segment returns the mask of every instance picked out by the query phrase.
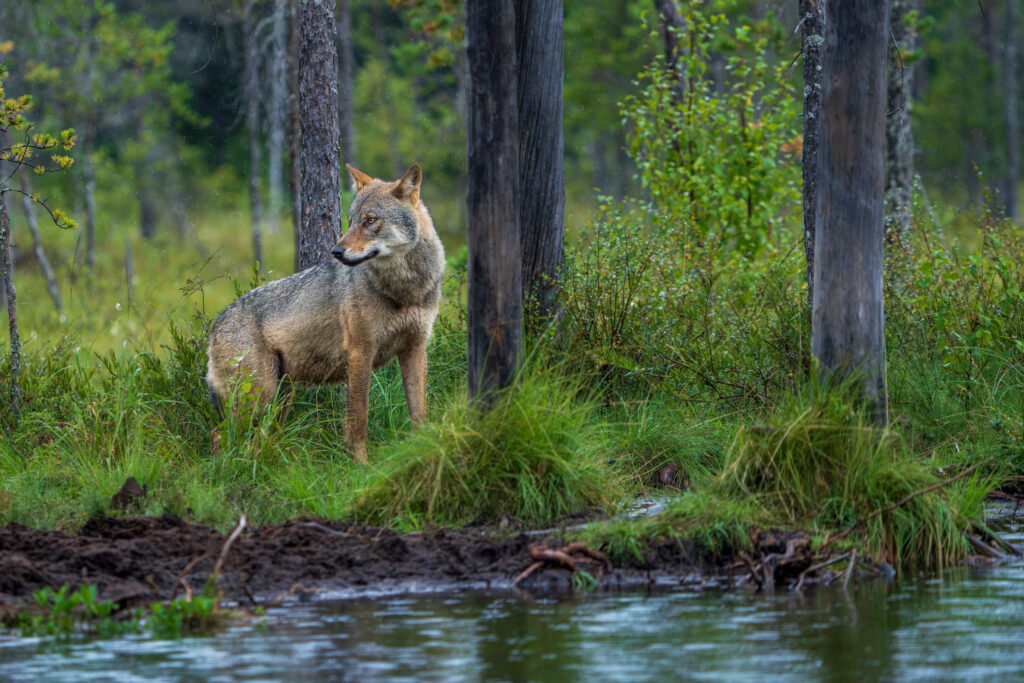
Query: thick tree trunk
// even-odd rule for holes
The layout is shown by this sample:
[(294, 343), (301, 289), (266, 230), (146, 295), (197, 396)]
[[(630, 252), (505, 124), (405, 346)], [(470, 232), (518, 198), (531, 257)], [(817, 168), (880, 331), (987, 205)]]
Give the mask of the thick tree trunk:
[[(22, 197), (22, 205), (32, 240), (34, 253), (46, 280), (48, 292), (59, 315), (63, 313), (63, 306), (58, 284), (51, 264), (45, 253), (41, 240), (34, 203), (26, 193)], [(31, 193), (27, 172), (21, 172), (21, 179), (22, 189), (27, 193)]]
[(889, 33), (889, 0), (845, 0), (829, 5), (823, 54), (822, 120), (815, 248), (812, 350), (826, 373), (851, 374), (862, 388), (862, 395), (878, 425), (887, 422), (884, 322), (882, 277), (884, 232), (883, 213), (886, 94), (886, 62)]
[(512, 0), (466, 0), (466, 39), (469, 74), (468, 129), (468, 385), (470, 398), (486, 409), (496, 392), (511, 385), (518, 367), (522, 343), (522, 298), (520, 244), (519, 160), (516, 63), (515, 14)]
[(563, 58), (563, 0), (515, 0), (518, 77), (518, 101), (519, 181), (522, 272), (521, 278), (524, 297), (535, 299), (541, 315), (549, 314), (554, 303), (554, 286), (562, 260), (565, 194), (564, 181), (562, 106)]
[(822, 66), (821, 56), (825, 26), (825, 0), (800, 0), (800, 4), (804, 89), (803, 118), (804, 127), (802, 153), (803, 200), (804, 224), (804, 246), (806, 266), (805, 277), (808, 291), (807, 298), (809, 309), (813, 304), (814, 272), (815, 215), (817, 206), (818, 160), (821, 119)]
[(294, 270), (301, 271), (300, 263), (302, 226), (301, 157), (300, 151), (302, 136), (300, 110), (299, 81), (299, 50), (300, 38), (298, 0), (293, 0), (290, 4), (289, 10), (290, 26), (288, 54), (289, 119), (289, 154), (290, 158), (289, 177), (289, 184), (292, 203), (292, 213), (294, 237)]
[(354, 126), (353, 101), (353, 83), (354, 63), (351, 26), (350, 0), (337, 0), (338, 93), (341, 154), (345, 162), (356, 166), (356, 144)]
[(263, 263), (262, 250), (262, 205), (260, 195), (260, 159), (261, 155), (260, 134), (260, 86), (258, 72), (259, 54), (255, 38), (255, 0), (248, 0), (244, 11), (245, 69), (245, 83), (244, 88), (246, 104), (246, 114), (249, 151), (249, 189), (252, 229), (253, 257), (256, 262)]
[(288, 36), (288, 0), (276, 0), (273, 15), (270, 68), (270, 96), (267, 139), (267, 156), (270, 222), (268, 227), (271, 232), (277, 232), (284, 203), (284, 191), (283, 162), (288, 109), (288, 56), (287, 52)]
[(1017, 41), (1017, 21), (1016, 4), (1018, 0), (1007, 0), (1006, 19), (1006, 35), (1004, 49), (1004, 122), (1006, 133), (1007, 156), (1006, 205), (1007, 216), (1016, 224), (1020, 219), (1018, 195), (1020, 160), (1020, 142), (1018, 112), (1018, 103), (1019, 91), (1018, 86)]
[(16, 292), (13, 280), (13, 266), (10, 243), (11, 241), (10, 222), (4, 194), (0, 194), (0, 279), (4, 280), (5, 288), (4, 295), (6, 300), (9, 324), (10, 382), (10, 412), (13, 425), (16, 425), (20, 417), (21, 399), (20, 372), (20, 338), (17, 319)]
[(914, 172), (913, 160), (914, 142), (910, 120), (913, 98), (914, 67), (903, 63), (902, 56), (914, 52), (918, 46), (916, 31), (905, 26), (904, 19), (910, 12), (920, 12), (922, 0), (892, 0), (891, 22), (892, 34), (899, 49), (899, 53), (892, 46), (889, 60), (888, 81), (888, 100), (886, 126), (885, 215), (885, 236), (887, 245), (905, 249), (909, 246), (909, 236), (912, 218), (911, 206)]
[(335, 0), (300, 0), (300, 26), (299, 83), (301, 130), (302, 224), (299, 248), (299, 269), (305, 269), (330, 258), (330, 250), (339, 239), (342, 211), (340, 195), (341, 187), (341, 168), (339, 142), (335, 8)]

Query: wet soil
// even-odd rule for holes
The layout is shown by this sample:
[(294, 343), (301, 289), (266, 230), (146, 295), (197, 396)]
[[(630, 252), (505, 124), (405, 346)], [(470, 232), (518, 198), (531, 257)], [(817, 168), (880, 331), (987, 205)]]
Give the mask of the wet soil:
[[(225, 555), (216, 584), (226, 600), (244, 604), (270, 604), (287, 596), (351, 597), (402, 592), (427, 592), (460, 589), (512, 589), (514, 579), (533, 563), (528, 548), (542, 541), (554, 549), (562, 545), (555, 532), (518, 532), (493, 525), (400, 534), (394, 531), (355, 523), (308, 518), (279, 525), (245, 528)], [(100, 598), (114, 601), (125, 607), (201, 592), (225, 546), (227, 534), (168, 515), (160, 517), (101, 518), (89, 522), (76, 534), (34, 529), (15, 524), (0, 526), (0, 607), (12, 608), (31, 599), (32, 593), (46, 586), (96, 584)], [(697, 547), (673, 541), (648, 547), (642, 561), (632, 557), (605, 568), (598, 564), (579, 566), (598, 578), (600, 588), (721, 584), (732, 580), (725, 572), (710, 565)], [(567, 568), (546, 564), (520, 583), (517, 589), (532, 592), (570, 591), (572, 574)]]

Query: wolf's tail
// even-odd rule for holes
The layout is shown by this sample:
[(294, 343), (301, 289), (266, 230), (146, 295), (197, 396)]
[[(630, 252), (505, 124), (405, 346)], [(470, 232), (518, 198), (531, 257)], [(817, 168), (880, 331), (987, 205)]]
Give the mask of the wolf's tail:
[(222, 421), (224, 419), (224, 415), (222, 405), (222, 400), (212, 386), (207, 380), (208, 395), (217, 415), (218, 419)]

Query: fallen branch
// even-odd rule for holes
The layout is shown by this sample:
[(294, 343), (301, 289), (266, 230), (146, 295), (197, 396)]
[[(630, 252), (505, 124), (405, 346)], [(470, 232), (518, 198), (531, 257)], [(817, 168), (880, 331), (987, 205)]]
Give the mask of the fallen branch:
[(851, 552), (848, 566), (844, 574), (842, 586), (844, 590), (846, 589), (851, 576), (857, 561), (857, 551), (855, 547)]
[(223, 545), (217, 561), (214, 566), (210, 579), (215, 581), (219, 575), (221, 567), (231, 546), (246, 526), (247, 522), (246, 517), (244, 513), (240, 518), (238, 523)]
[(833, 543), (845, 538), (856, 529), (872, 519), (880, 515), (903, 506), (918, 496), (937, 490), (965, 477), (987, 461), (983, 461), (972, 466), (952, 477), (910, 494), (897, 502), (876, 510), (868, 515), (855, 521), (852, 525), (837, 535), (826, 540), (818, 550), (823, 550)]
[(819, 570), (847, 559), (850, 557), (850, 553), (843, 554), (818, 564), (813, 565), (802, 572), (799, 577), (794, 589), (799, 591), (802, 587), (804, 581), (807, 576), (812, 573)]
[(178, 587), (181, 584), (189, 593), (188, 584), (184, 580), (185, 577), (192, 568), (210, 556), (210, 551), (207, 551), (194, 558), (186, 564), (177, 577), (171, 591), (169, 601), (172, 601), (176, 598)]

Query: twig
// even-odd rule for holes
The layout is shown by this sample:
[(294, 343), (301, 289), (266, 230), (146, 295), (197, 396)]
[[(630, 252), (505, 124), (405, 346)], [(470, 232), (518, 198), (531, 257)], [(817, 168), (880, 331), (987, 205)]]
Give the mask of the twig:
[(247, 523), (246, 516), (243, 514), (240, 518), (238, 523), (235, 528), (224, 543), (217, 561), (214, 566), (213, 571), (210, 578), (215, 581), (219, 575), (221, 567), (231, 546), (245, 527)]
[(239, 584), (245, 594), (254, 607), (259, 607), (258, 603), (246, 584), (237, 552), (233, 552), (232, 557), (234, 561), (236, 571), (238, 578)]
[(911, 500), (926, 493), (939, 489), (967, 476), (987, 461), (982, 461), (970, 467), (950, 478), (909, 494), (899, 501), (877, 510), (864, 517), (859, 519), (841, 533), (826, 540), (818, 550), (823, 550), (833, 543), (847, 537), (850, 533), (870, 520), (882, 514), (903, 506)]
[(842, 586), (844, 590), (846, 589), (851, 576), (857, 561), (857, 551), (855, 547), (851, 552), (848, 566), (844, 574)]
[(313, 522), (302, 522), (295, 525), (313, 529), (332, 535), (347, 537), (353, 535), (348, 533), (335, 530), (321, 524)]
[(207, 551), (189, 561), (181, 571), (175, 581), (168, 601), (173, 601), (176, 596), (179, 584), (184, 585), (187, 589), (187, 583), (183, 583), (184, 578), (192, 568), (210, 556), (210, 551)]
[(963, 534), (963, 536), (968, 542), (979, 554), (992, 559), (999, 560), (1004, 560), (1005, 556), (1003, 553), (993, 548), (977, 537), (967, 534)]
[(809, 567), (801, 573), (795, 586), (794, 589), (799, 591), (801, 589), (806, 576), (813, 572), (842, 561), (850, 557), (850, 553), (845, 553), (843, 554), (818, 564)]

